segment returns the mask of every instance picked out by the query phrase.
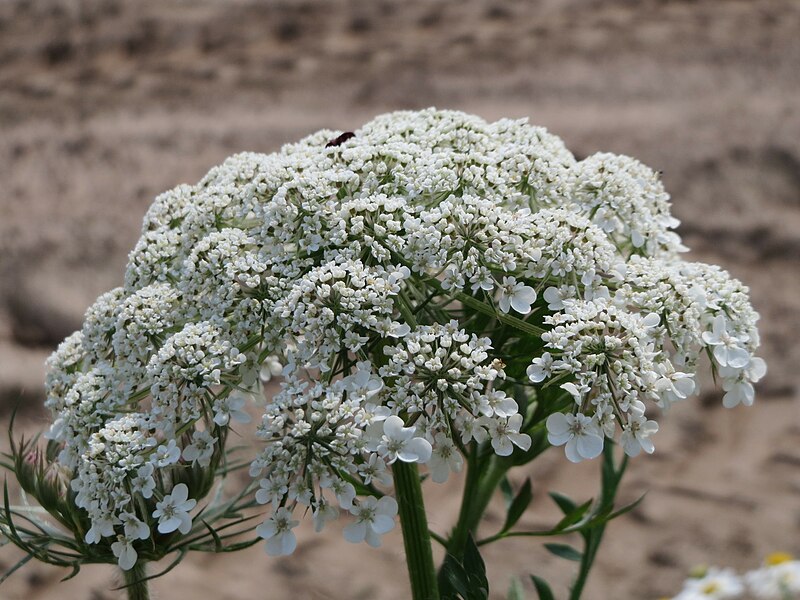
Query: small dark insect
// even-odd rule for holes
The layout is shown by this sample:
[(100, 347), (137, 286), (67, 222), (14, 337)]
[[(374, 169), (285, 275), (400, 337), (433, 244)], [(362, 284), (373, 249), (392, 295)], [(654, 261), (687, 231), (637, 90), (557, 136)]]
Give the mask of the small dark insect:
[(347, 131), (343, 133), (326, 144), (326, 148), (329, 147), (334, 147), (339, 146), (351, 138), (355, 137), (355, 133)]

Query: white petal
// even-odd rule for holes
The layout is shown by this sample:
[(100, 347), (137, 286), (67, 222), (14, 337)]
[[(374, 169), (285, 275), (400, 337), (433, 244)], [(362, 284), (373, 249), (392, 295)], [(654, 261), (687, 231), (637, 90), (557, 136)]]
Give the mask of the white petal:
[(178, 483), (172, 490), (170, 496), (175, 504), (178, 504), (184, 502), (188, 499), (188, 487), (183, 483)]
[(644, 326), (649, 328), (656, 327), (660, 322), (660, 316), (656, 313), (649, 313), (643, 320)]
[(184, 513), (180, 513), (176, 516), (180, 519), (180, 524), (178, 528), (179, 532), (185, 535), (191, 530), (192, 522), (192, 518), (188, 514)]
[(734, 368), (744, 368), (750, 361), (750, 354), (746, 349), (737, 347), (728, 347), (727, 362), (728, 365)]
[(573, 433), (569, 431), (564, 432), (556, 434), (552, 433), (548, 433), (548, 441), (551, 445), (556, 446), (560, 446), (568, 442), (573, 437)]
[(766, 374), (767, 370), (766, 362), (761, 357), (751, 357), (750, 363), (747, 369), (750, 381), (757, 382)]
[(529, 435), (520, 433), (509, 433), (508, 436), (514, 444), (524, 451), (526, 451), (530, 449), (532, 441)]
[(397, 439), (401, 437), (404, 427), (404, 423), (402, 419), (395, 415), (387, 417), (383, 424), (383, 430), (386, 436), (390, 438)]
[(281, 555), (289, 555), (293, 553), (297, 546), (297, 542), (295, 534), (291, 531), (284, 531), (278, 538), (281, 542)]
[(381, 539), (379, 535), (375, 532), (372, 529), (368, 528), (365, 536), (365, 540), (372, 548), (377, 548), (381, 546)]
[(129, 544), (125, 544), (118, 558), (118, 564), (121, 569), (126, 571), (132, 569), (136, 564), (138, 557), (136, 550)]
[(492, 446), (496, 453), (500, 456), (508, 456), (512, 454), (513, 450), (513, 446), (510, 441), (506, 436), (500, 438), (496, 438), (492, 439)]
[(577, 450), (577, 445), (576, 438), (573, 438), (568, 441), (565, 447), (565, 452), (567, 459), (571, 462), (576, 463), (580, 462), (584, 459)]
[(547, 419), (546, 424), (547, 432), (556, 435), (561, 435), (570, 432), (570, 423), (565, 414), (561, 413), (553, 413)]
[(404, 445), (404, 447), (398, 454), (398, 458), (405, 462), (417, 462), (421, 464), (427, 463), (431, 456), (432, 450), (431, 444), (424, 438), (418, 437), (412, 439)]
[(498, 306), (503, 313), (509, 313), (511, 306), (509, 298), (504, 294), (498, 299)]
[(682, 398), (686, 398), (694, 392), (695, 387), (695, 383), (693, 379), (689, 377), (680, 378), (673, 381), (673, 385), (676, 391), (678, 396)]
[(174, 516), (170, 518), (163, 521), (160, 521), (157, 528), (159, 532), (164, 534), (174, 532), (181, 524), (181, 520)]
[(714, 346), (713, 356), (721, 366), (728, 366), (728, 348), (721, 344)]
[(393, 517), (398, 514), (398, 505), (396, 499), (390, 496), (384, 496), (376, 502), (376, 511), (378, 514), (387, 515)]
[(395, 526), (395, 522), (393, 518), (387, 515), (375, 515), (374, 519), (371, 525), (372, 529), (377, 533), (381, 535), (385, 534), (392, 530)]
[(622, 442), (625, 453), (630, 457), (634, 457), (640, 454), (642, 448), (641, 445), (637, 439), (630, 431), (627, 430), (622, 433), (620, 440)]
[(272, 519), (268, 519), (257, 527), (255, 531), (258, 536), (267, 539), (274, 537), (278, 531), (276, 523)]
[(367, 531), (367, 526), (365, 522), (358, 521), (345, 527), (343, 531), (344, 538), (349, 542), (354, 543), (359, 543), (364, 541)]
[(577, 437), (577, 450), (583, 458), (590, 459), (595, 458), (601, 454), (603, 449), (603, 438), (596, 435), (586, 434)]

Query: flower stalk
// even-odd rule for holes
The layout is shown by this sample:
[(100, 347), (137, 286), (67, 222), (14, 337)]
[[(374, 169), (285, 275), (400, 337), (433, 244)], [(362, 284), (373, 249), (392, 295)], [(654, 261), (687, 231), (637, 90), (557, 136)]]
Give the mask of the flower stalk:
[(139, 560), (130, 570), (122, 571), (126, 590), (127, 592), (128, 600), (150, 600), (148, 581), (146, 579), (146, 562)]
[(397, 461), (392, 466), (399, 515), (402, 531), (413, 600), (439, 600), (438, 586), (422, 492), (418, 470), (416, 464)]

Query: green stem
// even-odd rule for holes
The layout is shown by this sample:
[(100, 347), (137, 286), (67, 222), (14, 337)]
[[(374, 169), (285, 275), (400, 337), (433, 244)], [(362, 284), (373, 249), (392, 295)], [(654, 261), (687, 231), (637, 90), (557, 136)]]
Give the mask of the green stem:
[(460, 560), (463, 556), (469, 535), (474, 535), (490, 501), (502, 479), (509, 469), (509, 463), (491, 455), (482, 459), (478, 457), (478, 449), (474, 445), (468, 457), (466, 479), (462, 500), (461, 509), (457, 523), (449, 539), (448, 552)]
[(570, 591), (570, 600), (580, 600), (583, 590), (585, 586), (594, 561), (595, 556), (602, 540), (605, 526), (599, 526), (587, 542), (582, 557), (579, 572), (577, 577)]
[(148, 586), (148, 581), (145, 580), (146, 576), (146, 562), (141, 560), (136, 563), (132, 569), (122, 572), (128, 597), (128, 600), (149, 600), (150, 596)]
[(416, 463), (405, 463), (398, 460), (392, 465), (397, 502), (405, 549), (413, 600), (439, 600), (439, 595), (437, 581), (420, 480)]

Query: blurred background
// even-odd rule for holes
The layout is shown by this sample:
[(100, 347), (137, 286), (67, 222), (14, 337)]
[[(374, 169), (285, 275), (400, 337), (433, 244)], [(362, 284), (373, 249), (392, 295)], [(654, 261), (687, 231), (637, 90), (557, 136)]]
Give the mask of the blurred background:
[[(126, 257), (139, 235), (141, 218), (155, 195), (180, 183), (198, 181), (208, 169), (238, 150), (270, 152), (319, 128), (351, 130), (382, 111), (433, 106), (465, 110), (486, 118), (525, 117), (561, 136), (579, 158), (601, 150), (630, 154), (661, 171), (692, 258), (722, 265), (751, 286), (753, 302), (762, 315), (763, 352), (770, 369), (753, 408), (721, 409), (721, 394), (707, 383), (699, 401), (679, 405), (662, 422), (655, 455), (634, 460), (623, 491), (623, 501), (649, 492), (641, 507), (612, 524), (586, 594), (587, 599), (653, 599), (676, 593), (689, 568), (702, 563), (754, 569), (768, 551), (800, 552), (800, 443), (799, 401), (800, 336), (800, 4), (795, 0), (543, 0), (514, 2), (405, 0), (306, 0), (248, 1), (0, 0), (0, 429), (4, 432), (11, 408), (21, 398), (20, 430), (35, 431), (47, 423), (42, 409), (44, 360), (62, 338), (80, 326), (83, 312), (99, 293), (121, 284)], [(402, 542), (395, 532), (380, 551), (348, 544), (333, 530), (317, 537), (306, 528), (295, 556), (274, 560), (255, 547), (246, 554), (192, 557), (154, 585), (158, 598), (399, 599), (407, 597)], [(110, 567), (91, 567), (67, 584), (57, 583), (65, 572), (31, 563), (0, 587), (0, 599), (66, 598), (99, 600), (119, 597)], [(536, 501), (521, 524), (530, 528), (552, 525), (559, 515), (544, 492), (555, 489), (584, 500), (596, 493), (598, 464), (569, 465), (554, 451), (514, 480), (532, 476)], [(542, 551), (535, 540), (497, 542), (486, 553), (494, 597), (503, 598), (512, 577), (545, 576), (563, 593), (575, 567)], [(431, 527), (444, 533), (456, 517), (461, 481), (427, 489)], [(485, 531), (499, 527), (502, 502), (491, 509)], [(20, 554), (3, 547), (0, 568), (13, 566)]]

